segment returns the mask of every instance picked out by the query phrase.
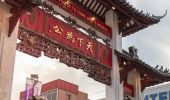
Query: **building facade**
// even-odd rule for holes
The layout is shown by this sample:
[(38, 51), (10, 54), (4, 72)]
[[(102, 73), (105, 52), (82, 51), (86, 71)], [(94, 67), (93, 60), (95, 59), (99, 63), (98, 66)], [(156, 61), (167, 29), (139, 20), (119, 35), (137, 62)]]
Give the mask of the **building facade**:
[[(42, 85), (41, 94), (41, 95), (45, 97), (49, 100), (88, 100), (88, 95), (85, 93), (78, 90), (80, 88), (76, 85), (62, 80), (57, 80), (50, 82)], [(20, 93), (20, 100), (24, 100), (24, 94), (25, 92), (24, 91)]]
[(146, 88), (143, 93), (143, 100), (170, 100), (170, 82), (167, 82), (160, 84), (149, 87)]

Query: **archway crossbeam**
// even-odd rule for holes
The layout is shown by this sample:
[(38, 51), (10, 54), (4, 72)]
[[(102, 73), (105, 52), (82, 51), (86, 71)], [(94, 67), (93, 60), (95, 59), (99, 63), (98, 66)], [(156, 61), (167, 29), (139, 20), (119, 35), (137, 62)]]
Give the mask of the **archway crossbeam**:
[(43, 52), (45, 56), (52, 58), (59, 59), (59, 61), (65, 64), (70, 67), (73, 67), (77, 69), (81, 69), (85, 72), (88, 73), (88, 77), (90, 77), (99, 82), (103, 83), (107, 85), (111, 85), (111, 69), (106, 67), (101, 64), (91, 60), (67, 48), (56, 43), (51, 40), (44, 37), (36, 34), (22, 27), (19, 28), (18, 38), (20, 41), (17, 45), (17, 50), (30, 55), (38, 58), (39, 57), (42, 55), (42, 51)]

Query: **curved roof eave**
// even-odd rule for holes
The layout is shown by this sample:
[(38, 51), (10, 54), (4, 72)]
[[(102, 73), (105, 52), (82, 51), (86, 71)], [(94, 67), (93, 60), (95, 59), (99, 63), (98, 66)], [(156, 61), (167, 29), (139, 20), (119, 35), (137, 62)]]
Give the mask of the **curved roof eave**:
[(139, 10), (135, 8), (131, 5), (125, 0), (112, 0), (113, 4), (111, 5), (114, 6), (117, 12), (122, 14), (128, 18), (133, 19), (135, 19), (133, 20), (138, 22), (136, 23), (140, 23), (139, 27), (135, 28), (132, 30), (128, 30), (128, 32), (126, 31), (127, 32), (122, 32), (123, 36), (124, 37), (134, 33), (148, 27), (149, 26), (156, 24), (159, 22), (160, 22), (161, 19), (166, 16), (167, 12), (167, 9), (164, 15), (160, 16), (156, 16), (149, 13), (144, 13), (143, 11), (139, 11)]
[[(155, 74), (159, 75), (166, 78), (168, 80), (170, 80), (170, 73), (165, 73), (159, 70), (158, 70), (155, 68), (147, 64), (143, 61), (138, 58), (132, 57), (129, 53), (124, 50), (123, 49), (123, 53), (120, 52), (115, 50), (115, 54), (118, 56), (131, 61), (136, 63), (142, 66), (147, 70), (154, 73)], [(137, 66), (136, 68), (138, 68)]]

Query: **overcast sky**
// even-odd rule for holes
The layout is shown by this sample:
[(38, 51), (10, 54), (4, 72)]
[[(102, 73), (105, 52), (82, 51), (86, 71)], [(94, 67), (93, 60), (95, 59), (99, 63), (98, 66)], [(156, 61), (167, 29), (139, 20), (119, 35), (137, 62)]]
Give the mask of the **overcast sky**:
[[(157, 64), (162, 65), (165, 67), (170, 68), (170, 36), (170, 12), (169, 14), (170, 8), (170, 4), (169, 0), (129, 0), (132, 5), (136, 8), (145, 12), (150, 12), (151, 14), (158, 15), (163, 15), (167, 8), (168, 12), (168, 13), (166, 17), (161, 20), (161, 22), (155, 25), (149, 27), (132, 35), (123, 38), (123, 48), (127, 50), (128, 47), (134, 45), (137, 49), (138, 47), (138, 52), (140, 59), (153, 66), (156, 66)], [(102, 84), (94, 81), (93, 79), (88, 78), (86, 73), (82, 72), (81, 70), (77, 70), (73, 68), (68, 67), (64, 64), (59, 63), (56, 59), (52, 59), (45, 57), (35, 58), (19, 52), (16, 53), (16, 58), (13, 83), (12, 99), (10, 100), (18, 100), (19, 96), (19, 92), (24, 90), (25, 89), (25, 85), (26, 77), (29, 77), (30, 74), (33, 73), (39, 74), (40, 80), (44, 83), (60, 78), (76, 84), (79, 85), (81, 91), (88, 92), (91, 99), (95, 100), (95, 98), (100, 98), (104, 97), (105, 94), (104, 89), (105, 85)], [(97, 94), (99, 95), (94, 95)]]
[[(145, 12), (149, 12), (155, 15), (163, 15), (165, 12), (167, 8), (168, 12), (168, 13), (165, 18), (162, 19), (160, 23), (156, 24), (134, 34), (124, 38), (123, 41), (123, 48), (127, 49), (130, 45), (134, 45), (137, 49), (138, 48), (139, 53), (139, 57), (143, 60), (149, 64), (153, 66), (156, 66), (157, 64), (162, 65), (165, 67), (169, 67), (170, 68), (170, 29), (169, 31), (170, 27), (170, 4), (169, 0), (133, 0), (135, 2), (133, 2), (135, 7)], [(133, 1), (131, 0), (129, 0), (129, 1)]]

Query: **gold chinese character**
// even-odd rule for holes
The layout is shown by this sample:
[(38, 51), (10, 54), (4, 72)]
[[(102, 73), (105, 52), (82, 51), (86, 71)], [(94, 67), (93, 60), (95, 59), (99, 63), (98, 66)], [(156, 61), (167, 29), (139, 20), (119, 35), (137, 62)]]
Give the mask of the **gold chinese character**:
[(73, 33), (71, 32), (67, 32), (66, 37), (67, 35), (66, 39), (71, 41), (72, 42), (76, 41), (75, 40), (73, 37)]
[(88, 42), (87, 47), (86, 49), (90, 51), (92, 53), (93, 53), (92, 48), (93, 46), (91, 42)]
[(70, 6), (71, 1), (70, 0), (66, 0), (64, 4), (66, 6)]
[(85, 39), (79, 38), (76, 39), (79, 41), (79, 46), (81, 47), (83, 43), (83, 40)]
[(53, 27), (55, 33), (59, 33), (61, 35), (63, 31), (63, 29), (59, 27), (57, 25)]

